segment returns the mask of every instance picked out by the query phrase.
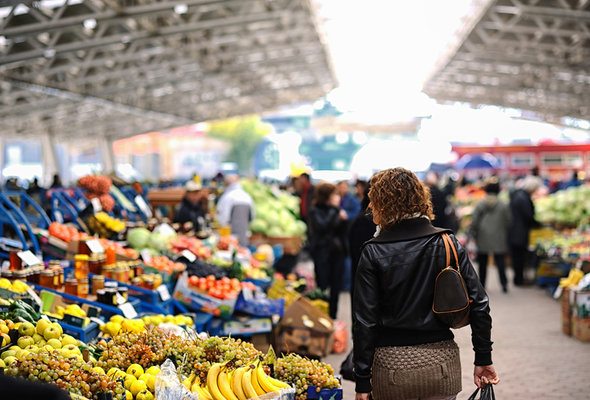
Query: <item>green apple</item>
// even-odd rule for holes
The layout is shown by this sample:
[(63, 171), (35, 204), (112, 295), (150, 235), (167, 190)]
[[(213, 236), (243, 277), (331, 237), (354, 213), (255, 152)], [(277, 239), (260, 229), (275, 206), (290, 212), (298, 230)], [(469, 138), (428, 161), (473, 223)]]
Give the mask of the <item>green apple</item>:
[(25, 350), (29, 351), (33, 353), (37, 353), (39, 349), (39, 346), (35, 345), (37, 344), (33, 344), (26, 347)]
[(50, 326), (52, 323), (48, 320), (43, 318), (39, 320), (36, 325), (36, 333), (39, 335), (43, 335), (44, 332), (46, 328)]
[(0, 360), (0, 368), (5, 368), (6, 366), (5, 362), (1, 359)]
[(61, 338), (61, 342), (62, 346), (65, 346), (71, 344), (78, 346), (78, 340), (71, 336), (67, 334), (64, 334)]
[(16, 350), (7, 350), (0, 354), (0, 358), (2, 359), (6, 359), (8, 357), (15, 357), (17, 353)]
[(60, 338), (61, 334), (61, 332), (52, 324), (51, 326), (47, 327), (43, 333), (44, 338), (48, 341), (51, 339), (56, 339)]
[(62, 342), (58, 339), (54, 338), (47, 340), (47, 344), (51, 346), (55, 349), (61, 349), (62, 347)]
[(18, 331), (20, 336), (31, 336), (31, 337), (36, 333), (36, 329), (34, 325), (32, 323), (28, 322), (24, 322), (19, 326)]
[(43, 331), (41, 334), (37, 333), (36, 333), (31, 337), (34, 339), (35, 343), (38, 343), (42, 341), (45, 341), (44, 337), (42, 335)]
[(17, 343), (19, 347), (23, 349), (30, 345), (32, 345), (35, 343), (34, 339), (30, 336), (21, 336), (20, 338), (19, 336)]
[(59, 323), (55, 322), (50, 325), (54, 327), (59, 331), (61, 337), (62, 334), (63, 336), (63, 329)]
[(3, 359), (6, 366), (9, 366), (17, 362), (19, 360), (14, 356), (9, 356)]

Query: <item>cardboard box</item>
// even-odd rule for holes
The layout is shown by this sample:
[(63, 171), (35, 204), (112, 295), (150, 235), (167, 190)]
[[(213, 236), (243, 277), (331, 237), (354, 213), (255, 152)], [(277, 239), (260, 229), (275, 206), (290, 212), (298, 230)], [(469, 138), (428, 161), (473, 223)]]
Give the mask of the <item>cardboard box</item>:
[(265, 333), (261, 334), (257, 334), (253, 335), (250, 339), (250, 341), (257, 350), (261, 352), (266, 354), (268, 351), (272, 343), (272, 334), (270, 333)]
[(325, 357), (331, 352), (334, 328), (334, 322), (322, 312), (312, 305), (310, 301), (304, 298), (300, 298), (288, 307), (283, 318), (280, 322), (277, 331), (276, 344), (279, 353), (284, 353), (293, 352), (313, 357)]
[(179, 301), (195, 311), (202, 311), (228, 320), (232, 315), (234, 311), (237, 298), (224, 300), (213, 297), (203, 292), (198, 291), (194, 288), (189, 287), (188, 280), (188, 274), (185, 272), (179, 277), (173, 294), (173, 298)]
[(585, 318), (590, 318), (590, 291), (576, 291), (574, 297), (574, 301), (572, 302), (573, 310), (572, 314), (577, 317), (584, 319)]
[(570, 290), (566, 288), (562, 291), (561, 302), (561, 310), (562, 332), (570, 337), (572, 334), (572, 309), (570, 305)]
[(590, 342), (590, 318), (580, 318), (575, 315), (572, 319), (572, 333), (575, 338), (583, 342)]

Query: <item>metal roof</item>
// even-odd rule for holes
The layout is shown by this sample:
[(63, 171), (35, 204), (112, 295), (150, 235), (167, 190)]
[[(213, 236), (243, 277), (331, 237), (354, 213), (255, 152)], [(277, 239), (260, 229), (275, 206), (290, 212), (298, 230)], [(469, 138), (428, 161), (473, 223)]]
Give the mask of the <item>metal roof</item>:
[(457, 40), (448, 50), (424, 86), (424, 93), (440, 101), (458, 101), (476, 104), (487, 104), (532, 111), (541, 115), (548, 120), (557, 120), (565, 116), (590, 120), (590, 0), (479, 0), (474, 3), (474, 11), (457, 36)]
[(0, 135), (13, 136), (47, 134), (69, 137), (87, 135), (126, 136), (201, 121), (264, 111), (284, 104), (314, 100), (322, 96), (335, 85), (335, 80), (311, 0), (44, 0), (40, 1), (0, 1), (0, 37)]

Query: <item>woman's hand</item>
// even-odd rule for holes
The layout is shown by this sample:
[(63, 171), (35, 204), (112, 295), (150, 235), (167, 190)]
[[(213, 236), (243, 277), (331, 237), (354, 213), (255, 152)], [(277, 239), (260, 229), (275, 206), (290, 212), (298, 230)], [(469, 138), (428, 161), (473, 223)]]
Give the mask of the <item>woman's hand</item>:
[(475, 366), (474, 373), (474, 382), (477, 387), (480, 388), (487, 384), (498, 384), (500, 381), (498, 374), (497, 374), (493, 365), (487, 366)]
[(356, 393), (356, 395), (355, 400), (369, 400), (370, 396), (370, 394), (368, 393)]

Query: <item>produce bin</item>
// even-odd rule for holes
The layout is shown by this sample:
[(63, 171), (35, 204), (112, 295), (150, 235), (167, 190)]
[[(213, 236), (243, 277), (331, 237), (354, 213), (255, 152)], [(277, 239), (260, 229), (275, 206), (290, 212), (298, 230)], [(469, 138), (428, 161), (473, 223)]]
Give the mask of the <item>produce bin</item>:
[(226, 321), (223, 325), (223, 336), (240, 337), (250, 337), (254, 335), (268, 333), (272, 332), (272, 322), (270, 318), (259, 318), (255, 319), (237, 320)]
[(184, 273), (178, 280), (174, 291), (173, 298), (182, 303), (192, 310), (197, 311), (202, 311), (227, 320), (231, 317), (234, 311), (237, 300), (237, 297), (232, 299), (219, 299), (193, 289), (189, 286), (187, 273)]
[(100, 331), (99, 325), (95, 322), (91, 321), (86, 327), (82, 328), (71, 325), (59, 320), (56, 321), (61, 325), (64, 333), (70, 335), (77, 339), (81, 340), (83, 342), (88, 343), (99, 335)]
[(309, 386), (307, 392), (307, 400), (343, 400), (343, 392), (342, 388), (332, 389), (323, 389), (318, 392), (315, 386)]
[(244, 296), (243, 291), (239, 296), (235, 306), (235, 310), (247, 314), (257, 317), (270, 317), (277, 315), (281, 317), (284, 315), (285, 307), (285, 299), (281, 298), (282, 299), (255, 298), (247, 299)]

